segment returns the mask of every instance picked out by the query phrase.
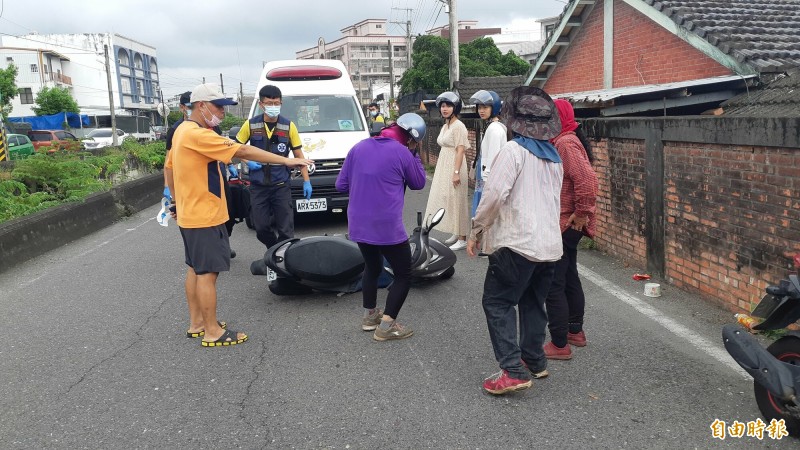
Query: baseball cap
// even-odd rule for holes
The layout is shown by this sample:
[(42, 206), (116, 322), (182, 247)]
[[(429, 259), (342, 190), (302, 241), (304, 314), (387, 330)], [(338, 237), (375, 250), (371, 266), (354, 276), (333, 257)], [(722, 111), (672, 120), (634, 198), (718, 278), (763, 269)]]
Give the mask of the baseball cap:
[(238, 102), (224, 96), (215, 85), (209, 84), (201, 84), (192, 90), (190, 99), (192, 103), (200, 101), (210, 102), (218, 106), (234, 105)]
[(187, 91), (179, 95), (180, 96), (179, 101), (181, 105), (191, 106), (191, 91)]

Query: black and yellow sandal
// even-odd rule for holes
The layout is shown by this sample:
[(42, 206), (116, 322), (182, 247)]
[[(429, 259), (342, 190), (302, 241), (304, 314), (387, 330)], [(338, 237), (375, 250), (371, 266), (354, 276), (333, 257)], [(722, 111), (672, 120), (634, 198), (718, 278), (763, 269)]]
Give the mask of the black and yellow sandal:
[[(188, 338), (196, 338), (205, 336), (205, 332), (206, 331), (202, 330), (197, 332), (193, 332), (187, 331), (186, 336)], [(223, 329), (226, 329), (227, 325), (228, 324), (224, 321), (218, 321), (219, 326)]]
[(204, 347), (219, 347), (236, 345), (244, 342), (248, 339), (246, 334), (244, 338), (240, 339), (237, 338), (238, 332), (226, 329), (219, 339), (215, 341), (201, 341), (201, 345)]

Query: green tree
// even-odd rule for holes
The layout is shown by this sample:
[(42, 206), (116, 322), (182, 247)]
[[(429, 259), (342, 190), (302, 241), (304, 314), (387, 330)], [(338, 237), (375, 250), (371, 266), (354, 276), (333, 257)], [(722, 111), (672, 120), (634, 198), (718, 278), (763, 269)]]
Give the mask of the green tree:
[(244, 120), (230, 113), (226, 113), (223, 120), (219, 126), (222, 131), (226, 131), (235, 126), (240, 126), (243, 124)]
[(12, 110), (11, 101), (18, 93), (18, 89), (15, 82), (18, 71), (17, 67), (12, 63), (10, 63), (6, 69), (0, 69), (0, 112), (5, 119)]
[(401, 86), (400, 95), (412, 93), (420, 89), (438, 92), (446, 90), (449, 85), (449, 41), (438, 36), (426, 35), (417, 37), (413, 45), (412, 60), (412, 66), (405, 71), (399, 82)]
[(183, 118), (183, 113), (179, 109), (177, 110), (171, 110), (168, 116), (168, 120), (169, 126), (172, 126), (174, 123)]
[[(431, 92), (441, 92), (449, 89), (449, 40), (436, 36), (419, 36), (413, 45), (412, 66), (404, 74), (400, 81), (401, 87), (401, 94), (407, 94), (422, 89)], [(459, 49), (460, 78), (475, 77), (523, 75), (529, 70), (530, 65), (510, 51), (506, 54), (502, 54), (491, 38), (478, 38), (466, 44), (460, 44)]]
[(68, 112), (79, 113), (79, 107), (67, 88), (56, 87), (50, 88), (45, 86), (37, 95), (34, 101), (36, 105), (32, 109), (37, 116), (50, 115), (62, 112)]

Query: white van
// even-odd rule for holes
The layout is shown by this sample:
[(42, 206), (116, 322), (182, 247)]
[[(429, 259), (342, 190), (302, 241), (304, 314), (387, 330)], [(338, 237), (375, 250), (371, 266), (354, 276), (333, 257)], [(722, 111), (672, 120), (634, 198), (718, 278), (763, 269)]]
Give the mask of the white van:
[(295, 123), (301, 139), (305, 156), (315, 161), (314, 167), (309, 170), (314, 193), (310, 201), (303, 200), (302, 178), (298, 177), (292, 180), (292, 193), (293, 205), (297, 213), (320, 211), (340, 213), (347, 209), (348, 195), (339, 193), (335, 188), (335, 182), (347, 154), (356, 143), (370, 136), (367, 122), (346, 68), (340, 60), (302, 60), (271, 61), (266, 64), (259, 79), (249, 117), (264, 114), (259, 105), (258, 93), (263, 86), (271, 84), (279, 88), (282, 94), (281, 115)]

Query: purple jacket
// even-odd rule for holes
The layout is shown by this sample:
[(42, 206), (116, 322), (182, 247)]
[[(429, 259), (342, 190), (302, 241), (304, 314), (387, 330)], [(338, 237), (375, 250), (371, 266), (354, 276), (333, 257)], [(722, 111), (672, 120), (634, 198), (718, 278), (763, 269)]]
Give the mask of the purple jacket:
[(341, 171), (336, 181), (336, 187), (340, 192), (349, 193), (348, 224), (350, 239), (356, 242), (378, 245), (392, 245), (401, 243), (407, 240), (408, 236), (403, 223), (404, 194), (406, 185), (413, 190), (420, 190), (424, 188), (426, 180), (425, 170), (418, 156), (414, 156), (408, 148), (392, 139), (380, 137), (363, 139), (351, 149), (346, 158)]

